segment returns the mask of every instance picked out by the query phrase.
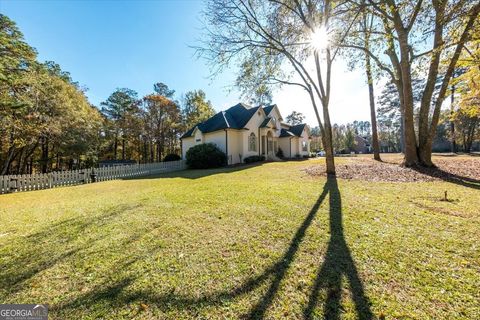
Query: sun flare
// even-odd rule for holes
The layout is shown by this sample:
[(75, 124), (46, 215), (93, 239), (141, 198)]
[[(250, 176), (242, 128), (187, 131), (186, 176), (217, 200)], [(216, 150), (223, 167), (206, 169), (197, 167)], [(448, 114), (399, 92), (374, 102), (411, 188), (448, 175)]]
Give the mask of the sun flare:
[(322, 27), (317, 28), (311, 35), (311, 43), (313, 47), (317, 50), (322, 50), (328, 47), (329, 39), (328, 34), (326, 28), (322, 26)]

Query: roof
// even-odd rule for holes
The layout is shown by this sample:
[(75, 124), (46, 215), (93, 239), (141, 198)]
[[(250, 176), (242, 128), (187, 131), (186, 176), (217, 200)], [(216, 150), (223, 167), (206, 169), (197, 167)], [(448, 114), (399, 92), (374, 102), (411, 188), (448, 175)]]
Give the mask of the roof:
[[(252, 107), (243, 103), (239, 103), (224, 111), (219, 112), (205, 121), (197, 124), (182, 135), (181, 139), (193, 136), (196, 127), (203, 133), (207, 133), (225, 129), (243, 129), (251, 118), (259, 109), (263, 109), (267, 116), (277, 105), (273, 105), (261, 107)], [(306, 125), (302, 124), (291, 126), (282, 122), (282, 126), (286, 124), (287, 128), (281, 128), (280, 137), (291, 137), (295, 136), (300, 137)], [(260, 124), (259, 128), (266, 127), (272, 118), (268, 117)]]
[(279, 138), (280, 136), (280, 138), (285, 137), (291, 137), (296, 136), (293, 133), (288, 130), (282, 128), (281, 131)]
[(288, 129), (282, 128), (279, 137), (295, 137), (293, 136), (301, 137), (301, 136), (306, 125), (307, 124), (298, 124), (300, 125), (289, 126), (289, 128)]
[(265, 112), (266, 115), (268, 115), (273, 109), (276, 105), (274, 103), (273, 105), (265, 106), (263, 108)]
[(242, 103), (239, 103), (224, 111), (219, 112), (207, 120), (196, 125), (192, 128), (187, 131), (181, 138), (191, 137), (193, 133), (195, 128), (198, 128), (203, 133), (207, 133), (216, 131), (224, 129), (243, 129), (248, 122), (257, 111), (261, 107), (251, 107)]
[(258, 127), (261, 128), (267, 127), (268, 123), (273, 119), (269, 117), (268, 117), (261, 123), (262, 124)]
[(299, 125), (290, 126), (290, 127), (289, 131), (293, 133), (296, 136), (301, 136), (304, 129), (306, 125), (307, 124), (297, 124)]

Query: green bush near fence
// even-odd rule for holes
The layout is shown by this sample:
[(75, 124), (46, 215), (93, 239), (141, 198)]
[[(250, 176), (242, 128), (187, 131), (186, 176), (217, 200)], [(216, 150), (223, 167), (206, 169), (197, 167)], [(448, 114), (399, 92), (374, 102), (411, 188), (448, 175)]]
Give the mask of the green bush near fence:
[(227, 157), (225, 153), (221, 150), (214, 144), (210, 143), (204, 143), (191, 147), (186, 153), (186, 164), (191, 168), (196, 169), (200, 169), (215, 168), (225, 166), (227, 163)]

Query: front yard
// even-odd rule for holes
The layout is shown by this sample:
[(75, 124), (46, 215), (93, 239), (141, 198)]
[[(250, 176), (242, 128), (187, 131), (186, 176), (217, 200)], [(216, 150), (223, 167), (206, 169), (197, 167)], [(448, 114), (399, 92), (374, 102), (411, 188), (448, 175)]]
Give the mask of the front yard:
[[(463, 184), (443, 181), (397, 182), (351, 180), (307, 174), (306, 169), (321, 163), (322, 159), (200, 171), (188, 171), (141, 179), (112, 181), (80, 186), (5, 195), (0, 196), (0, 303), (49, 303), (50, 319), (165, 319), (269, 318), (422, 319), (480, 319), (480, 236), (479, 185), (474, 183)], [(338, 166), (363, 159), (337, 159)], [(441, 201), (447, 190), (449, 201)]]

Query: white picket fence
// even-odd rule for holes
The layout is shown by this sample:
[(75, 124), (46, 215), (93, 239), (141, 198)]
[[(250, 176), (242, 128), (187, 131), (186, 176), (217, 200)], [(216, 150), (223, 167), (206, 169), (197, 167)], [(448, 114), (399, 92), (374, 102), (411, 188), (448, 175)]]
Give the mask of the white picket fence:
[(167, 172), (177, 171), (186, 169), (186, 164), (184, 159), (177, 161), (143, 164), (139, 164), (116, 166), (78, 170), (62, 171), (42, 174), (6, 175), (0, 176), (0, 194), (15, 192), (28, 191), (83, 184), (92, 182), (92, 173), (96, 174), (96, 181), (103, 181), (134, 177), (143, 176)]

